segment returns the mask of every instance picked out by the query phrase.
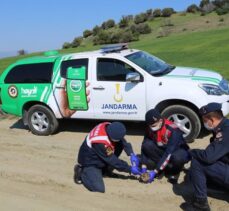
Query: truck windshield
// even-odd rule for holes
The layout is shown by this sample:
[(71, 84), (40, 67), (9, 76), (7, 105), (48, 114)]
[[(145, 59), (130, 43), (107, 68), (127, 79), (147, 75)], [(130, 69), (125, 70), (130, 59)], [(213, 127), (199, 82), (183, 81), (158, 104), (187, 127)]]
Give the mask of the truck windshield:
[(166, 74), (175, 68), (175, 67), (166, 63), (160, 59), (147, 53), (142, 51), (139, 51), (132, 54), (126, 56), (126, 58), (142, 68), (143, 69), (152, 75), (161, 75)]

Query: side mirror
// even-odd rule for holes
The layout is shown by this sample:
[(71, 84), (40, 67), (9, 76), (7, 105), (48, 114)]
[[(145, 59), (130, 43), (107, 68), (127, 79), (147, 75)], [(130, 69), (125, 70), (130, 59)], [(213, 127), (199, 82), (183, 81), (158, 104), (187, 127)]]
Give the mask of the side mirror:
[(80, 66), (82, 67), (76, 67), (78, 68), (72, 67), (67, 68), (66, 78), (68, 79), (75, 80), (85, 80), (86, 78), (86, 70), (85, 66)]
[(139, 82), (141, 80), (140, 75), (139, 73), (135, 72), (131, 73), (128, 73), (126, 76), (126, 81), (133, 82)]

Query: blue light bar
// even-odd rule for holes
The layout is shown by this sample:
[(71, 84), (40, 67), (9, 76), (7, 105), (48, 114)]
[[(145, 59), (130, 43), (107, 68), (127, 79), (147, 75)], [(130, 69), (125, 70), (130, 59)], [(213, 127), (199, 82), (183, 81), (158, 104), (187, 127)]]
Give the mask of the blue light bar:
[(118, 52), (122, 50), (128, 49), (128, 44), (126, 43), (121, 43), (119, 44), (114, 44), (103, 46), (101, 49), (102, 52), (105, 53)]

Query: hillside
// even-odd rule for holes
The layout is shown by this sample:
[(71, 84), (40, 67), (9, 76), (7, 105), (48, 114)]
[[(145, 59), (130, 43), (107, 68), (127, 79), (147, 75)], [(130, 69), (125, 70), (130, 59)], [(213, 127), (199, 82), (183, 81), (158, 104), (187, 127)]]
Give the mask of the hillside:
[[(153, 54), (163, 59), (169, 63), (176, 65), (198, 67), (215, 70), (223, 74), (229, 80), (229, 73), (228, 69), (229, 63), (229, 14), (218, 16), (215, 12), (201, 17), (200, 14), (189, 14), (177, 13), (168, 18), (156, 18), (151, 21), (147, 21), (153, 31), (149, 34), (143, 35), (140, 36), (140, 40), (129, 44), (130, 48), (135, 48), (143, 50)], [(60, 50), (61, 53), (69, 53), (99, 49), (101, 46), (93, 46), (92, 37), (84, 39), (80, 47), (63, 50)], [(10, 64), (19, 59), (30, 56), (39, 55), (39, 53), (35, 53), (22, 56), (0, 59), (0, 73)], [(117, 27), (108, 30), (118, 30)]]

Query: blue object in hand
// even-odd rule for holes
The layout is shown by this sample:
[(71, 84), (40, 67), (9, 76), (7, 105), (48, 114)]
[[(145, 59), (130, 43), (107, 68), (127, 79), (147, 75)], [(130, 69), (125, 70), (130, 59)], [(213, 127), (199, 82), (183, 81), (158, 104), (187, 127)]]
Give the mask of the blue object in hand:
[(139, 161), (138, 157), (133, 153), (132, 153), (130, 157), (131, 165), (133, 166), (137, 166), (138, 167), (140, 162)]
[(154, 179), (156, 175), (156, 172), (154, 171), (150, 171), (149, 174), (149, 179), (148, 183), (151, 183)]
[(131, 173), (134, 175), (141, 175), (142, 174), (138, 167), (136, 166), (132, 166), (131, 169)]

